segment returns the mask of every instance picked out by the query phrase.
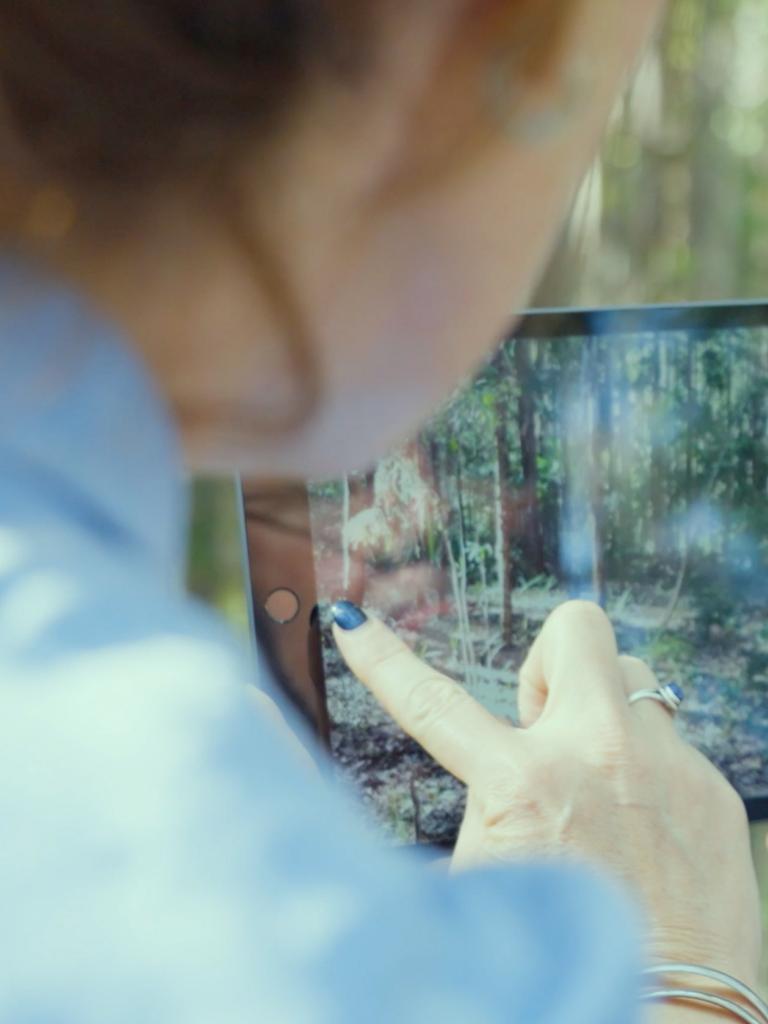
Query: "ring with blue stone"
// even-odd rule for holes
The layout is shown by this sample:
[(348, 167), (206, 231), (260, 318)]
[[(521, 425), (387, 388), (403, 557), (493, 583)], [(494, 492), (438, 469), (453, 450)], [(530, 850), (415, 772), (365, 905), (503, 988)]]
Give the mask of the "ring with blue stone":
[(651, 699), (663, 704), (673, 715), (677, 712), (684, 700), (684, 692), (681, 686), (674, 682), (661, 685), (655, 689), (646, 689), (637, 691), (629, 697), (629, 705), (644, 699)]

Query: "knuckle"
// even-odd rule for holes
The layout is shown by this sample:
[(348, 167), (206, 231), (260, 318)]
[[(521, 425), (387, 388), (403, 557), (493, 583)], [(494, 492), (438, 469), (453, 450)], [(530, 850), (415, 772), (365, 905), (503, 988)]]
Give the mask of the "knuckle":
[(511, 822), (521, 826), (526, 823), (542, 818), (545, 814), (545, 805), (544, 792), (547, 784), (542, 778), (542, 766), (540, 766), (535, 779), (531, 773), (519, 768), (513, 772), (498, 773), (483, 786), (482, 799), (482, 819), (484, 828), (490, 832), (507, 828)]
[(603, 774), (609, 776), (624, 774), (640, 761), (640, 753), (637, 748), (637, 743), (633, 734), (631, 721), (620, 714), (603, 714), (602, 720), (597, 724), (591, 739), (589, 760)]
[(434, 728), (436, 724), (442, 720), (461, 705), (465, 699), (464, 692), (458, 684), (436, 673), (430, 673), (417, 680), (409, 692), (405, 705), (406, 718), (415, 735), (424, 735)]
[(631, 732), (622, 724), (610, 724), (597, 727), (591, 741), (589, 751), (585, 753), (585, 761), (595, 773), (597, 778), (623, 792), (636, 785), (639, 777), (644, 773), (645, 755)]
[(378, 630), (373, 643), (369, 643), (366, 649), (367, 667), (371, 674), (380, 673), (382, 669), (386, 669), (394, 660), (402, 657), (407, 654), (409, 650), (400, 638), (382, 627)]

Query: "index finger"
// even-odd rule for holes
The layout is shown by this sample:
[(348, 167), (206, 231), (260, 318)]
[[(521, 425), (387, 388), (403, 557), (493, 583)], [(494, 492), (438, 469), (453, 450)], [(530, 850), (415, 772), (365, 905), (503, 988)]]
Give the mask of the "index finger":
[(432, 668), (414, 654), (402, 640), (380, 620), (369, 618), (364, 624), (349, 632), (334, 626), (335, 639), (349, 667), (400, 726), (454, 776), (466, 783), (492, 747), (503, 742), (509, 743), (512, 728), (496, 718), (469, 695), (458, 683)]
[(518, 698), (522, 723), (529, 727), (544, 714), (548, 715), (566, 710), (573, 717), (628, 717), (627, 699), (614, 631), (606, 614), (598, 605), (584, 601), (568, 601), (552, 612), (536, 638), (520, 671)]

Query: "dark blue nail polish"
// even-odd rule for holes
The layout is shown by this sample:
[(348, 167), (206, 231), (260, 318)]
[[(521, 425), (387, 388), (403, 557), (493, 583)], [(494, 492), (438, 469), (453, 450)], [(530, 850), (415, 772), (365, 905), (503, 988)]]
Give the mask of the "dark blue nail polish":
[(346, 631), (351, 631), (363, 625), (367, 620), (366, 614), (356, 605), (350, 601), (343, 600), (335, 602), (332, 606), (331, 611), (335, 622), (340, 628)]

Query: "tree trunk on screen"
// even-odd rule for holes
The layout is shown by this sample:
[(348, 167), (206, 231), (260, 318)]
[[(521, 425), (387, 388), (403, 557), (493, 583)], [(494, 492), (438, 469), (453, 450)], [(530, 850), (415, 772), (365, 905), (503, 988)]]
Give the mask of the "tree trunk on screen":
[(596, 338), (590, 338), (585, 344), (583, 365), (585, 369), (585, 394), (589, 394), (590, 432), (587, 459), (589, 516), (592, 551), (592, 577), (591, 581), (594, 600), (604, 607), (606, 602), (604, 543), (605, 518), (604, 513), (602, 468), (605, 445), (605, 438), (599, 419), (601, 376)]
[(506, 565), (504, 552), (505, 536), (504, 512), (503, 505), (504, 495), (501, 484), (501, 451), (499, 446), (498, 431), (498, 425), (494, 432), (494, 447), (493, 468), (494, 490), (493, 494), (494, 506), (494, 562), (497, 572), (497, 580), (500, 608), (503, 608), (506, 583), (506, 575), (502, 568)]
[(466, 521), (467, 512), (464, 500), (464, 484), (461, 447), (456, 454), (456, 497), (458, 516), (459, 550), (459, 558), (457, 562), (461, 587), (461, 609), (460, 626), (463, 636), (463, 647), (466, 653), (466, 681), (473, 681), (475, 676), (476, 661), (471, 622), (469, 595), (469, 578), (467, 552), (467, 544)]
[(621, 427), (614, 465), (614, 480), (619, 490), (617, 503), (616, 544), (618, 551), (627, 550), (633, 542), (632, 489), (633, 482), (631, 470), (633, 438), (630, 434), (631, 414), (631, 392), (626, 344), (622, 344), (614, 364), (614, 377), (618, 377), (617, 393)]
[(651, 375), (650, 392), (648, 396), (648, 405), (651, 410), (650, 433), (650, 515), (648, 525), (649, 538), (653, 543), (657, 555), (659, 545), (658, 532), (665, 515), (665, 484), (664, 433), (663, 424), (659, 422), (659, 410), (662, 391), (661, 340), (655, 339), (649, 343), (652, 347), (651, 360)]
[[(768, 419), (768, 401), (763, 386), (753, 388), (751, 405), (752, 483), (755, 494), (760, 498), (764, 498), (768, 484), (768, 439), (767, 435)], [(758, 378), (762, 382), (768, 369), (768, 339), (764, 338), (758, 350), (759, 363)]]
[[(602, 341), (595, 339), (596, 372), (598, 376), (598, 387), (596, 405), (596, 429), (599, 444), (597, 473), (601, 494), (613, 493), (615, 486), (615, 472), (612, 451), (614, 428), (613, 405), (613, 363), (612, 340)], [(612, 531), (609, 517), (603, 515), (602, 553), (605, 566), (603, 572), (607, 572), (607, 564), (615, 546), (615, 525)]]
[(685, 502), (686, 508), (691, 501), (693, 490), (694, 432), (695, 427), (694, 420), (695, 416), (694, 369), (694, 340), (689, 337), (687, 341), (685, 372), (686, 406), (686, 437), (685, 460)]
[(497, 508), (497, 534), (501, 539), (500, 549), (497, 553), (497, 571), (500, 593), (500, 627), (502, 643), (510, 644), (512, 640), (512, 576), (511, 541), (512, 526), (511, 517), (511, 476), (509, 460), (507, 421), (509, 413), (509, 403), (501, 390), (496, 398), (495, 417), (495, 456), (497, 465), (499, 502)]
[(472, 680), (475, 662), (470, 625), (468, 605), (466, 564), (461, 506), (461, 483), (460, 452), (449, 444), (446, 448), (446, 468), (445, 477), (446, 487), (450, 487), (450, 499), (446, 503), (446, 520), (443, 535), (443, 546), (448, 567), (454, 601), (459, 652), (464, 671), (465, 681)]
[(439, 572), (438, 593), (438, 605), (442, 608), (447, 602), (451, 589), (451, 577), (449, 565), (446, 557), (445, 536), (449, 529), (450, 515), (447, 502), (446, 480), (448, 471), (445, 445), (438, 442), (436, 438), (431, 437), (429, 447), (429, 456), (431, 463), (433, 484), (438, 507), (438, 514), (434, 520), (434, 536), (432, 542), (432, 559)]
[(538, 457), (530, 343), (525, 341), (518, 341), (513, 345), (514, 368), (519, 392), (517, 412), (517, 421), (520, 444), (524, 494), (521, 521), (525, 570), (532, 576), (542, 574), (545, 569), (541, 519), (538, 492)]

